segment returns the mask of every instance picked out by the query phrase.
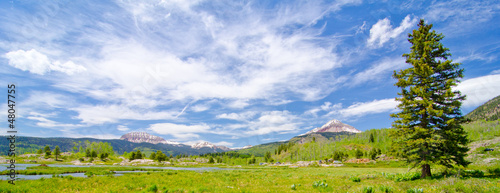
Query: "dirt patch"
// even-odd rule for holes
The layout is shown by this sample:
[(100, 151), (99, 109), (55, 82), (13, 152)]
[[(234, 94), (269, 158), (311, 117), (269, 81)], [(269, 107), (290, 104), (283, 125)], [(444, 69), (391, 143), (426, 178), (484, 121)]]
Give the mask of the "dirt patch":
[(346, 161), (346, 163), (366, 163), (373, 162), (369, 159), (365, 158), (361, 159), (351, 159)]

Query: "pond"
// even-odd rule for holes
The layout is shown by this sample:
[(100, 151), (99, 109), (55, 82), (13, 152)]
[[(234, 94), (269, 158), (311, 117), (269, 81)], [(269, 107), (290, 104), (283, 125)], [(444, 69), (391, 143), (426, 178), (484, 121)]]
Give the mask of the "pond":
[[(52, 164), (48, 164), (49, 167), (125, 167), (138, 168), (153, 169), (157, 169), (178, 170), (185, 170), (198, 171), (203, 170), (201, 171), (208, 170), (233, 170), (233, 168), (228, 168), (208, 167), (177, 167), (157, 166), (122, 166), (102, 165), (70, 165)], [(41, 164), (15, 164), (16, 170), (23, 170), (29, 167), (39, 166)], [(0, 164), (0, 172), (8, 169), (6, 168), (9, 167), (9, 164)]]
[[(199, 168), (191, 167), (173, 167), (151, 166), (121, 166), (99, 165), (68, 165), (52, 164), (48, 164), (49, 167), (125, 167), (136, 168), (155, 169), (178, 170), (202, 171), (217, 170), (234, 170), (231, 168), (205, 167), (197, 167)], [(34, 175), (21, 175), (17, 174), (16, 178), (24, 180), (35, 180), (43, 178), (52, 178), (53, 176), (52, 174)], [(33, 167), (41, 164), (15, 164), (16, 170), (24, 170), (28, 167)], [(131, 173), (148, 172), (146, 171), (113, 171), (116, 173), (112, 176), (120, 176), (126, 173)], [(67, 173), (65, 174), (60, 174), (57, 176), (88, 177), (81, 173)], [(0, 171), (8, 170), (7, 169), (8, 166), (9, 168), (9, 164), (0, 164)], [(7, 175), (0, 175), (0, 180), (10, 180), (10, 177)]]
[[(51, 174), (44, 174), (40, 175), (16, 175), (17, 180), (37, 180), (43, 178), (51, 178), (54, 176)], [(83, 173), (66, 173), (64, 174), (59, 174), (56, 176), (61, 176), (84, 177), (88, 177)], [(135, 173), (148, 172), (146, 171), (115, 171), (115, 174), (111, 174), (114, 176), (121, 176), (125, 173)], [(10, 177), (7, 175), (0, 175), (0, 180), (10, 180)]]

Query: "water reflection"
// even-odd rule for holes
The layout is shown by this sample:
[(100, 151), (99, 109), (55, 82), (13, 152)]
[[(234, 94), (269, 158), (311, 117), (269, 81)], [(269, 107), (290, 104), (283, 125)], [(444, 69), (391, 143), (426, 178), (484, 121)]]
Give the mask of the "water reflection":
[[(172, 167), (150, 166), (121, 166), (99, 165), (68, 165), (48, 164), (49, 167), (127, 167), (134, 168), (155, 169), (178, 170), (200, 171), (219, 170), (234, 170), (231, 168), (206, 167), (188, 168), (190, 167)], [(34, 175), (19, 175), (19, 174), (15, 176), (20, 180), (35, 180), (43, 178), (52, 178), (53, 176), (52, 174)], [(39, 166), (41, 164), (16, 164), (15, 167), (16, 170), (24, 170), (29, 167)], [(116, 173), (112, 176), (120, 176), (126, 173), (135, 173), (148, 172), (146, 171), (113, 171)], [(57, 176), (88, 177), (83, 173), (67, 173), (65, 174), (60, 174)], [(8, 170), (7, 169), (8, 166), (9, 168), (9, 164), (0, 164), (0, 171)], [(0, 180), (10, 180), (10, 177), (7, 175), (0, 175)]]

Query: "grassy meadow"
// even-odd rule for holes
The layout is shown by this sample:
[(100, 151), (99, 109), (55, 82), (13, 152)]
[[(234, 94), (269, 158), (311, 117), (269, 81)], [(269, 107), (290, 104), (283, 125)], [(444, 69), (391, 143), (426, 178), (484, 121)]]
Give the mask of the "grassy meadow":
[(118, 177), (109, 175), (99, 176), (94, 176), (87, 178), (65, 177), (57, 177), (45, 179), (18, 181), (15, 185), (11, 185), (4, 181), (0, 181), (0, 192), (371, 192), (496, 192), (500, 192), (500, 182), (497, 176), (488, 176), (480, 178), (468, 177), (459, 178), (442, 176), (434, 179), (413, 180), (406, 178), (404, 174), (411, 176), (412, 172), (406, 173), (408, 168), (356, 168), (350, 167), (330, 168), (314, 167), (298, 168), (276, 167), (267, 167), (263, 168), (245, 168), (233, 170), (191, 171), (166, 171), (126, 174)]
[[(464, 129), (469, 133), (470, 149), (467, 159), (472, 162), (467, 168), (455, 169), (448, 169), (436, 165), (432, 166), (433, 178), (421, 179), (418, 168), (410, 170), (404, 161), (391, 154), (391, 141), (388, 135), (389, 129), (373, 129), (356, 135), (348, 136), (338, 140), (321, 140), (294, 145), (281, 154), (273, 154), (271, 158), (275, 161), (294, 163), (298, 160), (318, 160), (331, 157), (331, 152), (340, 151), (348, 153), (349, 159), (353, 159), (354, 149), (360, 149), (366, 152), (374, 148), (382, 149), (382, 153), (396, 158), (389, 160), (378, 159), (365, 163), (346, 163), (340, 167), (321, 167), (316, 164), (308, 167), (278, 166), (259, 166), (258, 162), (264, 162), (264, 157), (256, 157), (257, 164), (249, 164), (249, 157), (232, 157), (225, 154), (220, 156), (222, 163), (205, 163), (189, 166), (182, 165), (182, 160), (170, 159), (173, 167), (210, 167), (233, 168), (229, 170), (189, 171), (183, 170), (144, 169), (132, 166), (110, 166), (121, 161), (117, 156), (111, 156), (103, 161), (97, 160), (93, 163), (105, 165), (86, 167), (29, 167), (25, 170), (17, 170), (18, 174), (32, 175), (53, 174), (54, 177), (35, 180), (18, 180), (14, 186), (4, 180), (0, 182), (0, 192), (500, 192), (500, 126), (499, 121), (475, 121), (464, 125)], [(74, 154), (70, 156), (62, 156), (59, 161), (47, 161), (41, 162), (46, 164), (59, 163), (68, 163), (79, 158), (80, 154)], [(85, 173), (86, 177), (57, 176), (61, 173)], [(133, 171), (140, 170), (145, 171), (138, 173), (126, 173), (121, 176), (114, 176), (114, 171)], [(190, 156), (183, 161), (192, 161), (201, 156)], [(21, 162), (33, 158), (19, 158)], [(369, 140), (371, 135), (375, 136), (373, 142)], [(496, 151), (486, 151), (487, 147)], [(5, 175), (7, 171), (0, 173)], [(367, 158), (366, 154), (361, 157)]]

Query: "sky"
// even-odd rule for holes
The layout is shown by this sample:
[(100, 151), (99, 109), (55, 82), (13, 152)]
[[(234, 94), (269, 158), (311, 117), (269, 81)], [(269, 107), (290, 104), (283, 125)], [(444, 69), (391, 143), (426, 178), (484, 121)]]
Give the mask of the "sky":
[[(335, 118), (362, 131), (390, 127), (394, 120), (389, 114), (398, 112), (396, 98), (399, 90), (394, 84), (393, 71), (410, 67), (401, 55), (410, 51), (408, 36), (421, 18), (433, 25), (433, 30), (444, 35), (442, 44), (450, 50), (452, 60), (461, 64), (465, 75), (456, 89), (468, 96), (461, 109), (464, 115), (500, 93), (500, 3), (493, 1), (376, 1), (372, 0), (306, 1), (240, 1), (210, 0), (112, 1), (18, 1), (0, 1), (0, 85), (4, 85), (0, 116), (7, 118), (7, 84), (16, 84), (16, 125), (19, 135), (39, 137), (58, 137), (116, 139), (126, 133), (136, 131), (146, 132), (173, 141), (189, 144), (204, 141), (233, 148), (285, 140), (320, 126)], [(0, 132), (6, 133), (8, 126), (7, 121), (0, 126)]]

